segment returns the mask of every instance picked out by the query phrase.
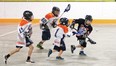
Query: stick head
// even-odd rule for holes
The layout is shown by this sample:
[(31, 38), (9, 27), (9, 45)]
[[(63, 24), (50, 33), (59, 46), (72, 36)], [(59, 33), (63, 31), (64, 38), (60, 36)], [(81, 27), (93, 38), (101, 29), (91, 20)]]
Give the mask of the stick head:
[(71, 6), (72, 5), (68, 4), (65, 10), (64, 11), (64, 12), (68, 12), (70, 10)]

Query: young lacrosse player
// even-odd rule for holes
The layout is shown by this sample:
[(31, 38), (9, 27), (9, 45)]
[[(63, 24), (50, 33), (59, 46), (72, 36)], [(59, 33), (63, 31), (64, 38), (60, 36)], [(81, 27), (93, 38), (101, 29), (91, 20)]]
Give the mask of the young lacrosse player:
[(79, 45), (75, 46), (76, 45), (71, 45), (71, 52), (73, 53), (76, 48), (81, 48), (81, 52), (80, 50), (79, 55), (86, 56), (86, 54), (84, 52), (84, 48), (86, 48), (87, 42), (86, 43), (86, 38), (89, 36), (93, 29), (91, 25), (92, 21), (93, 20), (91, 15), (86, 15), (85, 19), (80, 19), (82, 18), (78, 19), (74, 19), (70, 27), (70, 28), (75, 29), (74, 26), (75, 28), (75, 24), (78, 24), (77, 32), (73, 32), (73, 34), (76, 34), (76, 36), (79, 41)]
[(24, 11), (23, 15), (23, 19), (21, 21), (18, 26), (18, 40), (16, 44), (16, 48), (12, 51), (10, 52), (6, 55), (5, 55), (4, 59), (5, 57), (5, 62), (7, 65), (7, 61), (9, 57), (18, 52), (22, 49), (20, 48), (24, 48), (22, 47), (25, 46), (29, 48), (28, 53), (28, 55), (26, 61), (28, 63), (33, 63), (35, 62), (31, 60), (31, 58), (32, 52), (34, 48), (32, 44), (33, 44), (32, 40), (30, 39), (32, 34), (32, 24), (31, 23), (33, 19), (33, 13), (31, 11), (25, 10), (27, 11)]
[(61, 57), (64, 50), (65, 52), (66, 48), (65, 44), (64, 39), (66, 36), (70, 37), (70, 35), (68, 33), (68, 19), (66, 18), (61, 18), (60, 20), (60, 24), (58, 25), (55, 33), (55, 36), (56, 40), (55, 38), (53, 45), (54, 43), (54, 47), (52, 51), (51, 48), (48, 53), (48, 57), (50, 57), (50, 56), (53, 52), (58, 51), (59, 52), (57, 57), (55, 58), (59, 60), (63, 60), (64, 58)]
[(42, 39), (37, 45), (38, 48), (43, 49), (44, 49), (42, 46), (45, 41), (50, 40), (51, 36), (51, 32), (50, 31), (51, 29), (56, 27), (57, 26), (57, 22), (60, 11), (61, 10), (57, 7), (53, 7), (52, 10), (52, 12), (45, 15), (45, 17), (41, 19), (40, 28), (41, 30), (42, 28)]

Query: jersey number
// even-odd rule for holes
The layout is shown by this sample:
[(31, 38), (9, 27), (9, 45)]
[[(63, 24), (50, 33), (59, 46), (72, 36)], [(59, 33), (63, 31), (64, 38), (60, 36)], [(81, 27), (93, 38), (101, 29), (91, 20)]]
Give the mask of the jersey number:
[(44, 18), (41, 19), (42, 23), (44, 23), (44, 24), (48, 21)]
[(20, 33), (24, 32), (23, 28), (21, 27), (19, 30)]

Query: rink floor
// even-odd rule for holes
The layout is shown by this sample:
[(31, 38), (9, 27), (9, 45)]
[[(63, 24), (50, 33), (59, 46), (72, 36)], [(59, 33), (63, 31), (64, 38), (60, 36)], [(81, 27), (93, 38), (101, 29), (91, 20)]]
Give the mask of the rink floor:
[(34, 42), (34, 51), (32, 56), (32, 60), (33, 60), (37, 63), (31, 64), (26, 64), (25, 62), (27, 54), (28, 48), (24, 47), (19, 53), (15, 54), (8, 59), (8, 64), (6, 65), (4, 64), (4, 60), (3, 56), (8, 53), (12, 50), (15, 49), (15, 46), (17, 38), (17, 33), (16, 28), (17, 30), (17, 25), (0, 25), (0, 66), (116, 66), (116, 33), (116, 25), (93, 25), (94, 29), (90, 37), (98, 43), (96, 45), (92, 45), (88, 42), (87, 48), (85, 49), (85, 53), (88, 55), (84, 57), (83, 56), (79, 56), (78, 54), (80, 50), (79, 48), (76, 49), (74, 53), (75, 54), (71, 54), (70, 47), (70, 45), (78, 45), (78, 41), (77, 41), (75, 36), (70, 37), (65, 39), (67, 49), (63, 54), (63, 58), (64, 56), (65, 60), (61, 60), (61, 61), (55, 59), (58, 53), (57, 52), (52, 54), (51, 57), (48, 58), (47, 56), (48, 50), (53, 48), (53, 45), (52, 45), (54, 37), (53, 35), (54, 29), (52, 31), (52, 35), (51, 40), (48, 41), (43, 44), (45, 45), (43, 45), (45, 49), (43, 50), (39, 50), (41, 49), (36, 48), (37, 43), (41, 40), (41, 29), (40, 31), (39, 26), (38, 24), (33, 26), (33, 32), (32, 39)]

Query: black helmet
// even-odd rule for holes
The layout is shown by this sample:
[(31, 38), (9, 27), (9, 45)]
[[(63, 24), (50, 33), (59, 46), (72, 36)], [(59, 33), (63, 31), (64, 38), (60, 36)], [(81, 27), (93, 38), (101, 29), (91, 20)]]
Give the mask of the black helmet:
[(31, 20), (31, 18), (33, 15), (34, 14), (30, 11), (26, 10), (25, 12), (24, 10), (23, 17), (27, 20)]
[(54, 13), (55, 11), (59, 11), (61, 10), (57, 7), (55, 5), (52, 9), (52, 13), (56, 16), (59, 16)]
[(68, 19), (64, 17), (65, 18), (61, 18), (60, 20), (60, 24), (68, 26), (68, 22), (69, 20)]
[(86, 15), (85, 18), (87, 20), (92, 21), (93, 20), (91, 15)]

